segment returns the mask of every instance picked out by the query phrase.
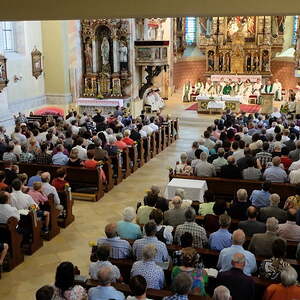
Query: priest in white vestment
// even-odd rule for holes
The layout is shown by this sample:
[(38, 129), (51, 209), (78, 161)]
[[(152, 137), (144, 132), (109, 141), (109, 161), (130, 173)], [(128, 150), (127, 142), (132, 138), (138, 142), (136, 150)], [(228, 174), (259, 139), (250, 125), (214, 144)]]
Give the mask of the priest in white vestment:
[(274, 94), (275, 94), (274, 100), (276, 100), (281, 101), (282, 99), (282, 85), (277, 78), (276, 80), (275, 78), (275, 81), (273, 85)]
[(253, 87), (252, 94), (257, 96), (257, 99), (260, 95), (260, 93), (262, 88), (262, 84), (260, 79), (256, 79), (258, 80), (253, 84)]

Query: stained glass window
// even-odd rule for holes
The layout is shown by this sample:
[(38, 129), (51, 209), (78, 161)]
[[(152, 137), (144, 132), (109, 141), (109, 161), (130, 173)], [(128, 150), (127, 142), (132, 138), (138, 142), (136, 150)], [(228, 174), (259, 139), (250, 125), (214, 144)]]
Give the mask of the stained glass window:
[(197, 28), (196, 21), (196, 17), (186, 17), (185, 20), (185, 39), (188, 45), (194, 44), (196, 41), (196, 34)]
[(3, 37), (4, 51), (15, 51), (15, 47), (14, 32), (14, 23), (12, 22), (3, 22), (2, 29), (3, 27)]

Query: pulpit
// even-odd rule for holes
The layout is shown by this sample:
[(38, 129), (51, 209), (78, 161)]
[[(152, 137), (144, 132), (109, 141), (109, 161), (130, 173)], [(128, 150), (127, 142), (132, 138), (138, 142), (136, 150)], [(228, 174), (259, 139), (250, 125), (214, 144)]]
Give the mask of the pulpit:
[(273, 112), (273, 106), (274, 94), (261, 93), (262, 101), (261, 113), (266, 114), (274, 113)]

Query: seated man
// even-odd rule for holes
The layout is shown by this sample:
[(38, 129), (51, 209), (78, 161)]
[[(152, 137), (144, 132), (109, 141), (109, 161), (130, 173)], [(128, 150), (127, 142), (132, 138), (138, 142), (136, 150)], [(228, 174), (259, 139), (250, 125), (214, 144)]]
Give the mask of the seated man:
[(294, 208), (290, 208), (287, 212), (287, 219), (286, 223), (282, 224), (279, 224), (278, 234), (280, 237), (289, 241), (293, 241), (300, 242), (300, 225), (299, 227), (296, 223), (296, 218), (297, 210)]
[(243, 230), (247, 237), (251, 237), (253, 234), (258, 233), (264, 233), (266, 230), (266, 225), (263, 223), (256, 220), (257, 216), (257, 210), (254, 206), (250, 206), (247, 210), (248, 220), (242, 221), (239, 222), (238, 227)]
[(263, 222), (264, 222), (270, 217), (274, 217), (280, 222), (278, 223), (282, 223), (286, 222), (287, 214), (288, 213), (284, 210), (278, 207), (278, 205), (280, 202), (280, 196), (277, 194), (272, 194), (270, 197), (270, 206), (261, 208), (259, 214), (259, 219)]
[(45, 172), (41, 174), (42, 188), (43, 193), (47, 196), (51, 195), (52, 193), (54, 197), (54, 201), (56, 205), (56, 208), (60, 210), (63, 210), (63, 208), (61, 204), (60, 203), (60, 199), (57, 192), (56, 188), (50, 184), (51, 176), (49, 172)]
[(7, 221), (10, 217), (14, 217), (15, 218), (19, 221), (20, 219), (20, 215), (17, 209), (9, 204), (10, 194), (7, 192), (0, 191), (0, 223), (5, 224), (7, 223)]
[(222, 249), (230, 247), (232, 244), (232, 235), (233, 234), (229, 233), (228, 229), (230, 226), (231, 222), (231, 218), (226, 214), (222, 214), (219, 218), (219, 222), (220, 228), (219, 230), (215, 232), (210, 234), (208, 243), (211, 249), (214, 250), (221, 251)]
[(251, 204), (257, 208), (266, 207), (270, 205), (270, 197), (271, 195), (269, 191), (271, 187), (271, 182), (270, 182), (267, 181), (262, 184), (262, 189), (260, 190), (253, 190), (251, 195), (250, 197), (250, 201), (253, 203)]
[(117, 291), (114, 287), (110, 286), (113, 281), (114, 277), (114, 273), (111, 267), (107, 266), (101, 269), (98, 273), (98, 286), (96, 287), (90, 288), (88, 293), (89, 299), (90, 300), (107, 300), (111, 299), (118, 300), (124, 300), (125, 298), (124, 293)]
[(56, 147), (57, 153), (52, 156), (52, 163), (56, 165), (66, 165), (68, 163), (69, 157), (63, 153), (64, 151), (64, 146), (61, 144), (60, 144)]
[(247, 275), (242, 272), (244, 268), (246, 263), (246, 258), (244, 254), (240, 253), (234, 253), (231, 261), (232, 267), (230, 270), (218, 273), (217, 280), (217, 285), (225, 285), (230, 291), (231, 296), (232, 294), (232, 299), (236, 299), (255, 300), (255, 286), (254, 281), (251, 276), (252, 275)]
[(218, 158), (214, 159), (212, 162), (212, 163), (214, 166), (216, 170), (216, 171), (218, 175), (220, 171), (223, 166), (228, 164), (228, 161), (224, 158), (225, 152), (224, 148), (219, 148), (218, 151)]
[(174, 240), (175, 243), (179, 244), (180, 242), (181, 235), (182, 235), (186, 232), (188, 232), (192, 234), (193, 238), (193, 247), (197, 248), (201, 248), (207, 244), (207, 238), (205, 229), (197, 224), (195, 221), (196, 215), (195, 210), (192, 208), (188, 208), (185, 213), (186, 222), (184, 224), (177, 226), (175, 233)]
[(237, 201), (233, 201), (233, 202), (227, 210), (227, 212), (233, 219), (246, 220), (247, 218), (247, 210), (251, 203), (252, 202), (248, 201), (248, 195), (246, 190), (244, 189), (239, 189), (237, 192)]
[(272, 256), (272, 248), (273, 242), (277, 239), (278, 239), (277, 233), (278, 227), (278, 221), (276, 218), (272, 217), (267, 219), (266, 226), (266, 232), (264, 233), (258, 233), (253, 235), (249, 244), (248, 249), (250, 251), (257, 256), (261, 256), (266, 257), (268, 258)]
[(163, 300), (181, 300), (188, 299), (188, 295), (191, 289), (193, 284), (193, 280), (189, 274), (184, 272), (182, 272), (175, 277), (172, 283), (172, 290), (175, 294), (174, 295), (163, 298)]
[(135, 220), (136, 214), (135, 209), (132, 207), (126, 207), (123, 211), (123, 220), (117, 222), (117, 231), (120, 237), (124, 239), (130, 239), (134, 240), (138, 239), (142, 237), (142, 234), (141, 229), (139, 225), (133, 223), (134, 218)]
[(156, 246), (157, 252), (155, 257), (155, 261), (158, 263), (168, 262), (169, 261), (169, 257), (168, 252), (166, 246), (163, 242), (159, 241), (157, 237), (156, 236), (157, 230), (157, 226), (155, 222), (153, 221), (149, 221), (144, 227), (145, 232), (146, 236), (144, 238), (137, 240), (133, 243), (132, 250), (133, 248), (133, 253), (137, 260), (141, 260), (143, 256), (142, 254), (144, 246), (148, 244), (152, 244)]
[(113, 278), (113, 282), (115, 282), (120, 279), (121, 276), (119, 268), (109, 262), (110, 248), (110, 246), (106, 245), (102, 245), (97, 248), (96, 254), (97, 258), (97, 262), (92, 262), (89, 267), (89, 273), (90, 277), (94, 280), (98, 280), (98, 274), (101, 269), (108, 266), (112, 269), (114, 275)]
[(156, 289), (162, 289), (164, 286), (165, 279), (164, 274), (164, 272), (162, 268), (156, 264), (155, 259), (156, 254), (157, 250), (156, 246), (153, 244), (148, 244), (143, 248), (142, 255), (142, 259), (134, 263), (131, 270), (131, 277), (139, 275), (143, 276), (146, 280), (148, 289), (149, 288)]
[(222, 285), (220, 285), (214, 289), (214, 291), (212, 299), (215, 300), (231, 300), (232, 298), (230, 294), (230, 292), (228, 288)]
[(172, 203), (174, 207), (175, 208), (165, 211), (164, 214), (164, 224), (167, 225), (173, 226), (175, 227), (184, 223), (185, 221), (185, 213), (186, 209), (181, 207), (182, 203), (182, 199), (178, 196), (176, 196), (172, 199)]
[(245, 262), (245, 266), (243, 270), (244, 274), (249, 275), (249, 277), (252, 273), (256, 272), (257, 268), (255, 256), (250, 252), (246, 250), (244, 250), (243, 245), (245, 241), (245, 235), (243, 231), (239, 229), (233, 232), (232, 239), (232, 246), (228, 248), (224, 248), (220, 253), (217, 265), (217, 268), (221, 270), (219, 271), (222, 272), (227, 271), (231, 269), (232, 265), (231, 263), (232, 257), (235, 253), (240, 253), (244, 254), (246, 263)]
[(202, 152), (200, 155), (200, 162), (197, 163), (194, 167), (194, 173), (196, 176), (207, 177), (211, 177), (216, 176), (216, 171), (214, 165), (211, 164), (207, 162), (208, 155), (206, 152)]
[(280, 167), (281, 162), (280, 157), (277, 156), (272, 159), (272, 163), (273, 165), (267, 168), (264, 173), (263, 175), (263, 179), (264, 179), (271, 182), (286, 182), (288, 181), (288, 177), (286, 172), (284, 169)]
[(114, 259), (124, 259), (132, 256), (132, 249), (128, 241), (120, 239), (120, 238), (117, 234), (117, 226), (115, 223), (111, 223), (105, 226), (105, 233), (107, 238), (102, 238), (98, 239), (97, 244), (98, 246), (105, 245), (109, 245), (111, 248), (110, 253), (110, 257)]
[(220, 177), (225, 178), (233, 179), (240, 178), (241, 175), (240, 172), (239, 168), (235, 165), (235, 160), (233, 156), (230, 156), (227, 158), (228, 164), (221, 167), (220, 172)]

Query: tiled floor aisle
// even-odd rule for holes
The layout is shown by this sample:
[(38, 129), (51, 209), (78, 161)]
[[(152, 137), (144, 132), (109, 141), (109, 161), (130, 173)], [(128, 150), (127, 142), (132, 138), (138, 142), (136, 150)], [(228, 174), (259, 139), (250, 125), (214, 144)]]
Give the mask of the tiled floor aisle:
[(137, 202), (143, 198), (146, 189), (153, 184), (159, 185), (163, 189), (168, 181), (168, 167), (173, 166), (175, 162), (179, 157), (180, 153), (190, 148), (192, 142), (199, 137), (204, 128), (208, 126), (213, 117), (209, 116), (203, 116), (199, 117), (196, 112), (183, 110), (190, 105), (182, 104), (179, 99), (167, 100), (167, 106), (163, 113), (169, 113), (180, 118), (180, 139), (165, 150), (140, 169), (130, 176), (120, 184), (116, 186), (97, 203), (75, 201), (74, 213), (75, 215), (75, 222), (66, 229), (62, 230), (61, 233), (50, 242), (45, 242), (43, 247), (32, 256), (26, 256), (23, 263), (9, 273), (4, 273), (0, 282), (0, 300), (15, 300), (34, 299), (34, 293), (41, 286), (45, 284), (52, 284), (54, 280), (56, 266), (63, 261), (71, 261), (80, 268), (82, 275), (86, 275), (88, 270), (90, 249), (87, 242), (94, 240), (103, 235), (103, 227), (109, 222), (116, 221), (121, 218), (121, 212), (124, 207), (131, 205), (135, 206)]

